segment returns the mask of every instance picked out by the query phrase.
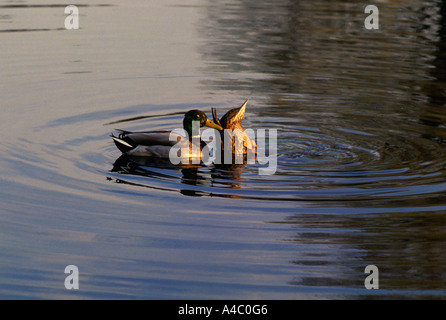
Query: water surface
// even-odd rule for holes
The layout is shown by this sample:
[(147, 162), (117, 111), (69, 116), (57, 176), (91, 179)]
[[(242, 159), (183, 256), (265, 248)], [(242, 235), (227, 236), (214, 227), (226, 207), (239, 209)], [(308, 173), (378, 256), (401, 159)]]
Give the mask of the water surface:
[[(446, 276), (446, 136), (445, 3), (438, 1), (379, 2), (380, 30), (364, 29), (364, 5), (355, 1), (192, 1), (187, 4), (177, 1), (135, 1), (125, 4), (112, 0), (79, 4), (80, 30), (65, 30), (65, 5), (54, 1), (0, 1), (0, 90), (2, 117), (0, 148), (0, 298), (39, 299), (63, 298), (196, 299), (294, 299), (445, 298)], [(246, 128), (278, 129), (278, 166), (275, 175), (260, 176), (258, 164), (226, 167), (198, 166), (174, 166), (167, 162), (122, 157), (108, 136), (115, 127), (135, 131), (179, 128), (185, 111), (197, 108), (209, 114), (212, 106), (222, 113), (241, 104), (246, 98), (250, 99), (244, 121)], [(71, 291), (64, 289), (65, 265), (77, 265), (80, 273), (80, 290)], [(372, 264), (379, 268), (379, 290), (364, 289), (365, 267)]]

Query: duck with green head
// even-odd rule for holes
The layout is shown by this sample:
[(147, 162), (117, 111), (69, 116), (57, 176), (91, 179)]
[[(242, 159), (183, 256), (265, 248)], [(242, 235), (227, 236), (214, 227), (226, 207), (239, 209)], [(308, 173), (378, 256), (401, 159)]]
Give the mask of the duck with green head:
[[(112, 139), (119, 150), (123, 153), (132, 156), (144, 156), (148, 157), (152, 156), (162, 158), (169, 158), (170, 151), (171, 147), (178, 143), (184, 137), (178, 134), (168, 130), (139, 132), (132, 132), (118, 129), (118, 136), (111, 135)], [(188, 134), (189, 140), (191, 141), (193, 134), (193, 121), (199, 121), (201, 127), (207, 127), (219, 130), (224, 130), (221, 126), (208, 119), (204, 112), (197, 110), (191, 110), (184, 114), (183, 124), (183, 128)], [(171, 136), (175, 136), (176, 135), (177, 139), (172, 141)]]

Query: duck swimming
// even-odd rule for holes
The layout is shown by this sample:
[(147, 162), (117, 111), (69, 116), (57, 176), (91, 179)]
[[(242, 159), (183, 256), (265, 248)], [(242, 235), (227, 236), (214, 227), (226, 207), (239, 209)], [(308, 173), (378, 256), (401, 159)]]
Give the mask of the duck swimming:
[[(148, 157), (169, 158), (170, 149), (182, 139), (186, 138), (185, 137), (168, 130), (157, 131), (135, 132), (127, 131), (118, 129), (118, 136), (111, 135), (112, 139), (119, 150), (124, 154), (131, 156), (144, 156)], [(193, 137), (192, 132), (194, 121), (199, 121), (201, 127), (205, 126), (219, 130), (224, 130), (221, 126), (208, 119), (204, 112), (197, 110), (191, 110), (184, 114), (183, 127), (188, 134), (190, 141)], [(171, 140), (171, 136), (176, 136), (177, 136), (176, 142)], [(196, 155), (191, 155), (192, 157)]]

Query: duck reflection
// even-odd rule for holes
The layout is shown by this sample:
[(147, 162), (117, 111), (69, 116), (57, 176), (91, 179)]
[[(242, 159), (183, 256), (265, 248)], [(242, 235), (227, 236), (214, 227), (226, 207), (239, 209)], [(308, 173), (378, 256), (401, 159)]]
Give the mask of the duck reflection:
[(165, 191), (179, 192), (184, 195), (197, 197), (206, 196), (233, 198), (240, 198), (240, 195), (226, 193), (221, 190), (236, 189), (242, 189), (242, 181), (241, 176), (246, 165), (246, 161), (242, 164), (223, 165), (207, 166), (203, 164), (186, 164), (174, 165), (167, 159), (162, 159), (155, 157), (134, 157), (123, 154), (115, 162), (110, 172), (118, 173), (122, 175), (128, 175), (139, 176), (156, 179), (159, 181), (179, 181), (183, 186), (179, 185), (178, 188), (161, 187), (148, 184), (136, 183), (125, 179), (108, 177), (107, 179), (115, 182)]

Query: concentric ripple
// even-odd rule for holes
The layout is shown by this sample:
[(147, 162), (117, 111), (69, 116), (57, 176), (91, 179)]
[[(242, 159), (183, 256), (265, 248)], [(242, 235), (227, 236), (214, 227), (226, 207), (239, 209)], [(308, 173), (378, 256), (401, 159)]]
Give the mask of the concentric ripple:
[[(446, 191), (444, 170), (446, 155), (446, 149), (438, 135), (443, 130), (427, 124), (407, 122), (405, 118), (394, 118), (390, 120), (398, 123), (397, 129), (384, 117), (369, 117), (342, 113), (334, 114), (319, 121), (315, 117), (316, 112), (303, 111), (296, 116), (263, 116), (275, 108), (270, 106), (258, 107), (252, 106), (253, 112), (248, 113), (245, 120), (245, 127), (255, 129), (277, 129), (277, 169), (273, 175), (260, 175), (258, 170), (271, 164), (252, 164), (212, 166), (200, 165), (176, 166), (165, 160), (122, 156), (110, 139), (109, 134), (115, 128), (137, 130), (176, 128), (182, 121), (182, 110), (191, 106), (168, 106), (172, 111), (168, 113), (157, 112), (157, 107), (148, 105), (123, 111), (86, 114), (54, 120), (43, 125), (45, 130), (35, 129), (34, 139), (47, 141), (35, 148), (34, 142), (23, 139), (15, 143), (14, 152), (9, 153), (10, 163), (21, 168), (27, 184), (35, 183), (38, 188), (88, 194), (108, 198), (109, 194), (100, 191), (104, 180), (127, 185), (130, 192), (146, 193), (155, 192), (179, 193), (188, 196), (228, 197), (232, 198), (313, 202), (319, 205), (349, 205), (360, 202), (369, 206), (387, 206), (397, 203), (412, 206), (439, 204), (440, 195)], [(52, 131), (68, 133), (52, 136)], [(436, 139), (429, 134), (435, 129)], [(48, 140), (39, 134), (53, 137)], [(46, 154), (53, 154), (50, 161)]]
[[(107, 177), (112, 181), (140, 187), (148, 193), (150, 189), (162, 192), (174, 192), (189, 196), (226, 197), (269, 200), (339, 202), (352, 200), (374, 202), (368, 204), (375, 206), (388, 205), (390, 200), (398, 201), (402, 199), (418, 203), (422, 200), (429, 203), (445, 190), (443, 167), (446, 156), (445, 148), (436, 139), (431, 139), (419, 132), (420, 126), (405, 125), (396, 130), (386, 129), (388, 123), (382, 119), (367, 119), (368, 124), (383, 121), (380, 128), (368, 126), (359, 119), (345, 121), (345, 115), (340, 114), (315, 125), (311, 114), (302, 114), (302, 119), (295, 118), (297, 123), (290, 123), (289, 118), (283, 117), (270, 117), (266, 122), (255, 122), (249, 119), (259, 119), (257, 115), (247, 117), (245, 128), (278, 128), (277, 155), (277, 171), (272, 175), (259, 175), (259, 168), (267, 166), (258, 163), (253, 164), (218, 166), (195, 165), (185, 166), (176, 166), (165, 160), (121, 156), (109, 141), (103, 141), (106, 155), (116, 155)], [(175, 112), (171, 114), (155, 115), (114, 120), (113, 126), (120, 125), (129, 130), (142, 130), (147, 127), (154, 128), (163, 128), (172, 127), (181, 122), (182, 113)]]

